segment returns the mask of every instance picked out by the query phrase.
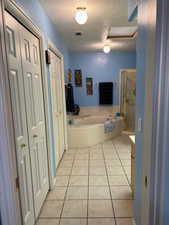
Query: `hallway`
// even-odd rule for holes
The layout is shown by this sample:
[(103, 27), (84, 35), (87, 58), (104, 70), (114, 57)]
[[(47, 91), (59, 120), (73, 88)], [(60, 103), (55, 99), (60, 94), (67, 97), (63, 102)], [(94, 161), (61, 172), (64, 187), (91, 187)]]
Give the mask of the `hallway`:
[(37, 225), (104, 225), (132, 225), (133, 210), (132, 207), (132, 197), (131, 190), (129, 185), (131, 177), (130, 178), (131, 162), (131, 148), (129, 140), (126, 135), (122, 135), (122, 136), (94, 147), (86, 149), (70, 149), (64, 156), (60, 164), (57, 174), (56, 186), (54, 190), (49, 193), (46, 201), (40, 215), (40, 218)]

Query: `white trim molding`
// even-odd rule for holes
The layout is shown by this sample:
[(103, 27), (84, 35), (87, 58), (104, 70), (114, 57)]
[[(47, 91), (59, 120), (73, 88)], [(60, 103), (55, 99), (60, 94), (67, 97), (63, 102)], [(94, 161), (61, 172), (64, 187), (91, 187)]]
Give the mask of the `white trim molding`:
[(137, 74), (137, 70), (135, 69), (120, 69), (119, 80), (119, 113), (121, 109), (121, 96), (122, 98), (121, 93), (121, 89), (122, 87), (121, 88), (122, 76), (122, 72), (126, 72), (124, 71), (131, 72), (136, 72)]
[[(62, 76), (61, 74), (62, 91), (62, 95), (65, 100), (65, 88), (64, 83), (65, 85), (64, 76), (64, 59), (62, 54), (61, 53), (56, 47), (49, 39), (48, 41), (48, 50), (52, 51), (55, 55), (59, 57), (61, 61), (61, 72)], [(65, 133), (64, 138), (64, 149), (65, 151), (68, 150), (68, 146), (67, 129), (67, 123), (66, 106), (66, 102), (64, 101), (63, 100), (64, 117), (64, 135)], [(52, 189), (54, 186), (56, 181), (56, 177), (51, 176), (52, 184)], [(51, 88), (51, 82), (49, 78), (49, 83), (48, 87)], [(52, 165), (52, 159), (50, 155), (50, 161)], [(50, 75), (50, 69), (49, 70), (49, 77)], [(53, 136), (53, 132), (52, 130), (52, 134)], [(50, 90), (49, 93), (51, 94)], [(57, 164), (56, 167), (58, 166)], [(48, 66), (50, 67), (50, 65)]]
[(61, 59), (63, 59), (63, 55), (61, 53), (57, 48), (52, 42), (52, 41), (48, 39), (48, 49), (49, 49), (56, 55)]
[(67, 121), (66, 106), (65, 90), (65, 89), (64, 68), (64, 58), (62, 54), (61, 53), (49, 39), (48, 42), (48, 49), (54, 52), (54, 54), (58, 56), (61, 60), (61, 65), (62, 69), (61, 73), (62, 73), (61, 79), (62, 77), (61, 83), (62, 81), (62, 95), (65, 100), (64, 102), (63, 100), (64, 116), (64, 131), (65, 135), (64, 140), (65, 146), (65, 150), (68, 150), (68, 141), (67, 126)]
[(38, 39), (41, 39), (43, 35), (42, 34), (41, 30), (34, 24), (30, 17), (26, 15), (26, 14), (21, 7), (18, 6), (14, 0), (4, 0), (4, 9), (6, 10), (12, 15), (22, 24), (27, 28), (36, 36), (37, 36)]
[(168, 191), (169, 177), (168, 170), (169, 172), (169, 165), (168, 161), (169, 157), (169, 97), (169, 90), (168, 86), (169, 82), (169, 68), (168, 64), (169, 60), (169, 13), (168, 15), (169, 7), (169, 0), (157, 0), (157, 6), (158, 4), (157, 13), (157, 21), (156, 44), (156, 68), (154, 89), (153, 96), (153, 121), (157, 121), (153, 125), (152, 151), (153, 152), (151, 174), (151, 187), (150, 200), (151, 204), (150, 213), (150, 224), (155, 225), (168, 225), (168, 221), (169, 217), (168, 212), (166, 201), (169, 201)]
[(3, 54), (0, 54), (0, 69), (1, 67), (0, 74), (0, 181), (1, 179), (0, 186), (0, 199), (1, 219), (3, 225), (21, 225), (22, 221), (21, 222), (20, 205), (19, 194), (18, 190), (16, 186), (17, 171), (16, 160), (15, 147), (14, 130), (12, 116), (12, 112), (10, 95), (8, 78), (7, 67), (7, 62), (5, 45), (4, 26), (4, 19), (3, 15), (4, 9), (4, 1), (0, 0), (0, 52)]

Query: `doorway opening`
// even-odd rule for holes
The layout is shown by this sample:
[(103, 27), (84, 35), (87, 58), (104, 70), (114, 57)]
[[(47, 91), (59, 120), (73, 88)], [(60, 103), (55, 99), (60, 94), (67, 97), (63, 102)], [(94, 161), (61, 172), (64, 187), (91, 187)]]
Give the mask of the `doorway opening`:
[(134, 134), (135, 130), (135, 123), (136, 105), (136, 70), (121, 70), (120, 73), (120, 92), (119, 96), (120, 106), (120, 113), (123, 115), (125, 124), (125, 131), (128, 133)]

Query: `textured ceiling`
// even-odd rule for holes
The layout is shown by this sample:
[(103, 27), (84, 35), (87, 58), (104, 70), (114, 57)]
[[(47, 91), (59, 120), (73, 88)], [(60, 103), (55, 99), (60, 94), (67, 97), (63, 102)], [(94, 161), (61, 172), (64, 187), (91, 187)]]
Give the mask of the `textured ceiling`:
[[(115, 40), (107, 41), (106, 38), (109, 32), (111, 27), (123, 26), (134, 26), (138, 23), (136, 21), (132, 22), (128, 22), (128, 0), (87, 0), (89, 1), (83, 0), (40, 0), (41, 4), (45, 9), (48, 15), (51, 19), (56, 25), (57, 30), (62, 38), (66, 43), (70, 51), (97, 51), (102, 49), (105, 43), (109, 43), (112, 47), (112, 49), (119, 50), (135, 50), (135, 39), (129, 40)], [(80, 25), (76, 23), (74, 17), (76, 10), (78, 6), (87, 6), (88, 20), (85, 25)], [(82, 36), (75, 36), (75, 32), (82, 32)]]

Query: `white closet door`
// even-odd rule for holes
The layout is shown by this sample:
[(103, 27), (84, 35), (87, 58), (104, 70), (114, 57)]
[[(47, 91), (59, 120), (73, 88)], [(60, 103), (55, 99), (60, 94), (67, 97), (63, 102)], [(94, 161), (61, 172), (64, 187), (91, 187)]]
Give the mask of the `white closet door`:
[(34, 214), (32, 189), (31, 166), (30, 161), (28, 137), (26, 119), (25, 100), (23, 84), (22, 67), (21, 63), (20, 44), (18, 29), (19, 31), (19, 25), (15, 19), (7, 13), (5, 14), (6, 24), (7, 43), (8, 61), (9, 75), (11, 95), (13, 116), (15, 132), (15, 136), (16, 144), (18, 168), (20, 188), (21, 205), (22, 209), (23, 225), (33, 225), (35, 222)]
[(37, 38), (25, 28), (21, 24), (20, 27), (21, 51), (24, 82), (25, 93), (26, 101), (26, 106), (28, 125), (28, 131), (30, 147), (31, 163), (33, 183), (34, 200), (35, 210), (35, 216), (38, 217), (38, 215), (48, 192), (49, 188), (48, 174), (47, 153), (46, 137), (45, 128), (44, 104), (43, 100), (42, 81), (40, 53), (39, 48), (40, 50), (40, 44), (38, 38)]
[(57, 166), (62, 157), (64, 150), (64, 136), (63, 123), (64, 125), (63, 116), (63, 112), (64, 114), (63, 107), (63, 99), (61, 81), (61, 70), (59, 69), (60, 67), (60, 58), (55, 55), (52, 51), (50, 51), (51, 55), (50, 75), (51, 90), (52, 102), (53, 125), (54, 138), (55, 150), (55, 154)]

